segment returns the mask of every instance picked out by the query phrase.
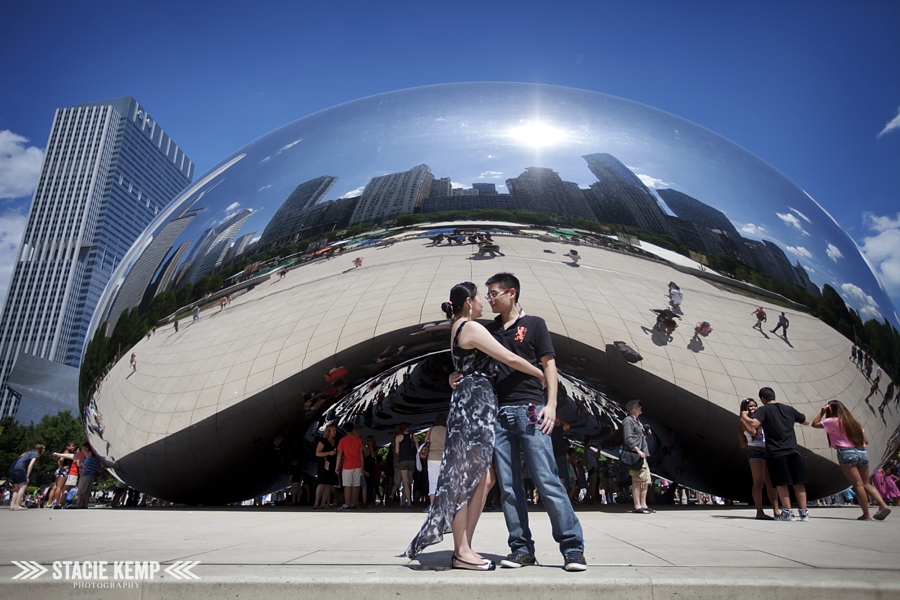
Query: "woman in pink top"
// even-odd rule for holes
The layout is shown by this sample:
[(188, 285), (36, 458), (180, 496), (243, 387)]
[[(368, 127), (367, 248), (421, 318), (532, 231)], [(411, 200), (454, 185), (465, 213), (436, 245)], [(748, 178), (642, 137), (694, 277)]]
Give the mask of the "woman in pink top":
[(812, 427), (825, 429), (831, 447), (836, 449), (840, 467), (852, 486), (863, 513), (859, 520), (871, 520), (869, 509), (869, 498), (874, 499), (880, 508), (873, 518), (879, 520), (885, 519), (891, 511), (876, 488), (869, 481), (869, 459), (865, 448), (868, 442), (866, 435), (861, 425), (839, 400), (832, 400), (825, 404), (812, 423)]
[(896, 504), (896, 499), (900, 496), (900, 492), (889, 471), (889, 467), (885, 467), (876, 471), (872, 478), (875, 487), (886, 501)]

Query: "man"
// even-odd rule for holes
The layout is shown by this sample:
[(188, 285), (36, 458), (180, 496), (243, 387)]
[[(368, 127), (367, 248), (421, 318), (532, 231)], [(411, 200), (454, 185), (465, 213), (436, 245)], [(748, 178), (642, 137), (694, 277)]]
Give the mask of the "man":
[(81, 477), (79, 478), (76, 495), (77, 499), (76, 508), (87, 509), (91, 494), (92, 486), (100, 468), (100, 463), (95, 457), (91, 447), (86, 443), (82, 445), (81, 450), (85, 457), (81, 464)]
[(741, 420), (748, 426), (755, 428), (762, 427), (766, 437), (766, 465), (772, 482), (776, 488), (782, 508), (780, 514), (775, 517), (775, 521), (796, 521), (791, 509), (789, 487), (793, 486), (799, 509), (800, 521), (809, 521), (805, 486), (807, 475), (797, 445), (794, 424), (808, 425), (809, 421), (802, 413), (789, 406), (777, 403), (774, 391), (768, 387), (764, 387), (759, 390), (759, 398), (763, 404), (754, 414), (753, 418), (749, 417), (748, 411), (742, 411)]
[(361, 481), (363, 462), (363, 453), (364, 443), (357, 433), (354, 423), (348, 423), (344, 428), (347, 435), (338, 442), (336, 463), (336, 467), (341, 474), (345, 497), (345, 503), (341, 506), (340, 510), (356, 509), (358, 500)]
[(782, 330), (782, 335), (784, 339), (787, 339), (787, 330), (789, 326), (789, 321), (784, 312), (781, 312), (778, 319), (778, 323), (771, 333), (776, 333), (780, 327)]
[(632, 494), (634, 506), (633, 513), (648, 514), (657, 512), (647, 506), (646, 499), (651, 480), (647, 457), (649, 451), (645, 436), (651, 433), (649, 428), (645, 429), (639, 420), (642, 410), (639, 400), (632, 400), (625, 405), (628, 415), (623, 422), (624, 447), (630, 451), (636, 453), (641, 456), (642, 462), (640, 468), (635, 470), (629, 470), (632, 478)]
[(534, 542), (530, 531), (520, 454), (524, 454), (525, 462), (551, 522), (553, 536), (564, 558), (564, 568), (568, 571), (584, 571), (587, 567), (583, 553), (584, 546), (582, 528), (569, 501), (556, 466), (551, 438), (556, 418), (558, 376), (555, 363), (555, 353), (546, 324), (542, 318), (526, 314), (518, 308), (521, 287), (518, 279), (510, 273), (499, 273), (488, 279), (486, 297), (496, 318), (487, 328), (503, 346), (535, 365), (543, 368), (546, 381), (546, 390), (541, 389), (539, 380), (500, 364), (496, 386), (499, 408), (495, 429), (494, 463), (501, 490), (501, 503), (509, 533), (508, 543), (512, 552), (500, 562), (502, 567), (515, 568), (536, 564)]

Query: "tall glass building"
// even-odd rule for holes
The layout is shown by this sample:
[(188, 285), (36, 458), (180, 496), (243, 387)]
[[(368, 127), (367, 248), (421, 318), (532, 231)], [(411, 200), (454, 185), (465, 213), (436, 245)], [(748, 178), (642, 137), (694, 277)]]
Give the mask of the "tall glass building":
[(136, 239), (159, 212), (192, 181), (194, 164), (133, 97), (125, 97), (57, 109), (0, 322), (0, 417), (15, 415), (21, 395), (6, 385), (19, 356), (23, 354), (78, 368), (86, 334), (97, 303), (113, 272)]

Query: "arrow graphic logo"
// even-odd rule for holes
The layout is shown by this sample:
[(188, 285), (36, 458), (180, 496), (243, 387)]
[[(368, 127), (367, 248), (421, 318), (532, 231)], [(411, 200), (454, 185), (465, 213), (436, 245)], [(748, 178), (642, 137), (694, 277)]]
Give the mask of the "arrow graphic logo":
[(163, 570), (176, 579), (195, 579), (197, 580), (202, 579), (189, 571), (202, 561), (176, 561), (174, 564)]
[(12, 561), (12, 563), (23, 571), (11, 578), (14, 579), (20, 579), (24, 580), (29, 579), (36, 579), (48, 571), (48, 569), (34, 561)]

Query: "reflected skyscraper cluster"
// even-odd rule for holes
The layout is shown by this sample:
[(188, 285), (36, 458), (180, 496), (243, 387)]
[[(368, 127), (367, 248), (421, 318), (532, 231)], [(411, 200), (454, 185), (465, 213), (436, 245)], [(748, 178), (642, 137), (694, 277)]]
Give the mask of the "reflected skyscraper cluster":
[[(485, 280), (494, 270), (511, 270), (525, 282), (524, 306), (548, 317), (574, 432), (597, 442), (614, 443), (623, 401), (640, 396), (670, 458), (655, 458), (659, 474), (670, 477), (690, 458), (685, 481), (700, 489), (739, 498), (746, 457), (736, 450), (734, 401), (773, 384), (799, 406), (816, 403), (831, 390), (866, 388), (857, 369), (845, 369), (854, 325), (819, 321), (804, 304), (826, 301), (860, 320), (898, 321), (894, 306), (850, 239), (810, 197), (770, 166), (708, 130), (645, 106), (586, 91), (522, 84), (461, 84), (402, 91), (348, 103), (286, 125), (228, 157), (191, 187), (150, 225), (119, 266), (94, 318), (80, 383), (80, 397), (104, 435), (93, 440), (100, 454), (121, 478), (160, 497), (199, 503), (222, 491), (216, 482), (242, 464), (253, 472), (243, 489), (260, 491), (279, 484), (281, 473), (266, 441), (276, 436), (292, 439), (292, 451), (307, 458), (309, 437), (327, 421), (353, 421), (383, 441), (399, 418), (421, 427), (450, 400), (446, 384), (446, 323), (431, 320), (450, 287), (460, 279)], [(677, 279), (685, 295), (684, 320), (711, 322), (715, 331), (707, 341), (648, 336), (648, 309), (660, 308), (665, 283)], [(791, 338), (775, 339), (740, 323), (762, 297), (791, 312)], [(819, 473), (810, 488), (824, 494), (838, 484), (840, 473), (823, 439), (809, 438), (804, 448)], [(447, 234), (464, 239), (489, 232), (498, 251), (482, 252), (421, 239)], [(886, 450), (898, 419), (874, 416), (865, 423), (875, 449)], [(645, 359), (637, 365), (622, 361), (616, 341), (640, 346)], [(366, 254), (363, 268), (354, 268), (341, 252)], [(581, 262), (557, 260), (578, 242)], [(137, 353), (142, 368), (134, 374), (127, 367), (129, 352)]]

